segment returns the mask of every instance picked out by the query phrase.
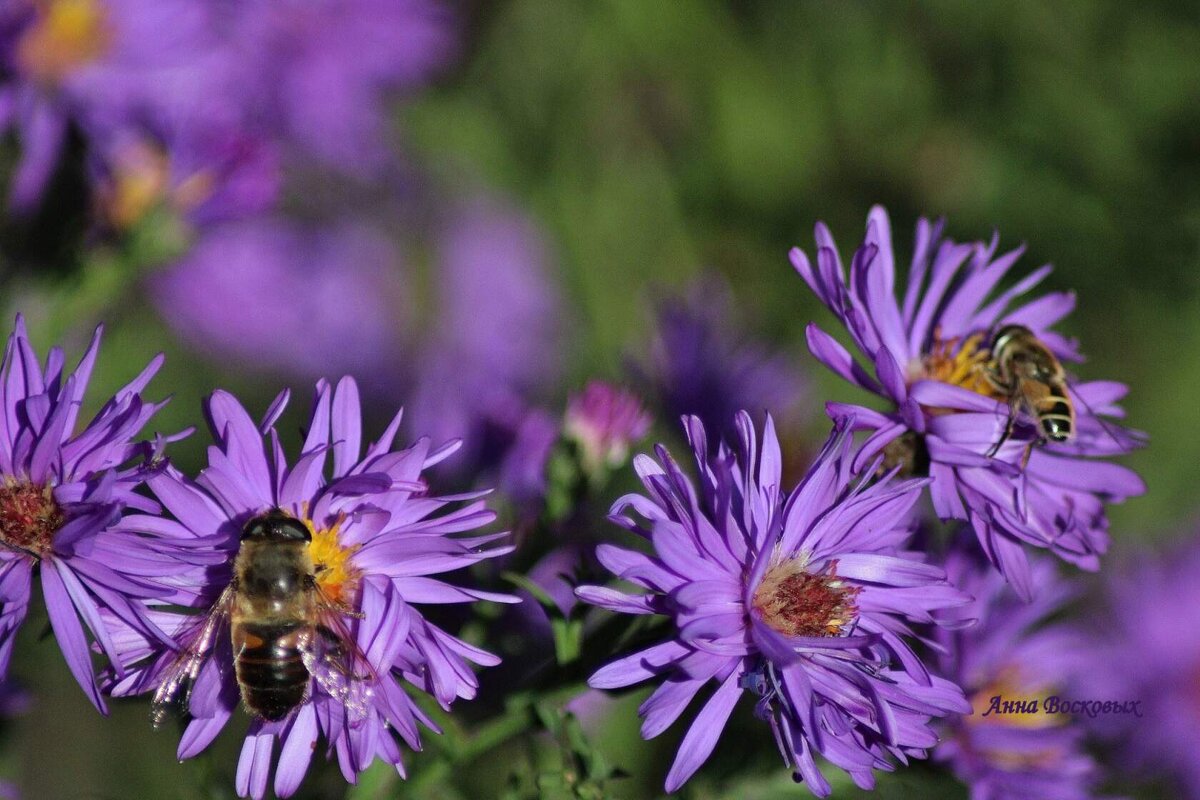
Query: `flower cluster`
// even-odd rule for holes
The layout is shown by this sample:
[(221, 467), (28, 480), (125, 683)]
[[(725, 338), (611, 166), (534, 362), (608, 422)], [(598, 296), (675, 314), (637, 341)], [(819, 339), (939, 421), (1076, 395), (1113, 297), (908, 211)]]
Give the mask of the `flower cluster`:
[[(607, 614), (580, 606), (647, 618), (658, 642), (605, 664), (588, 679), (597, 691), (655, 683), (639, 710), (647, 740), (666, 731), (702, 695), (666, 777), (666, 791), (676, 791), (710, 758), (738, 702), (747, 695), (797, 781), (822, 798), (835, 791), (819, 758), (869, 790), (882, 772), (930, 755), (954, 771), (978, 800), (1034, 796), (1084, 800), (1101, 779), (1078, 721), (1041, 707), (1078, 678), (1085, 645), (1077, 629), (1048, 620), (1073, 596), (1050, 558), (1028, 561), (1027, 546), (1093, 571), (1107, 546), (1106, 505), (1144, 490), (1136, 474), (1105, 459), (1139, 446), (1142, 435), (1113, 425), (1125, 387), (1108, 381), (1073, 382), (1061, 364), (1080, 358), (1076, 344), (1053, 330), (1075, 301), (1061, 292), (1018, 303), (1049, 271), (1045, 267), (997, 292), (1021, 250), (996, 256), (996, 244), (942, 241), (940, 227), (921, 220), (904, 300), (898, 301), (888, 218), (876, 208), (847, 275), (825, 226), (818, 225), (816, 266), (798, 249), (791, 255), (800, 274), (843, 323), (865, 362), (812, 324), (807, 329), (811, 353), (840, 376), (886, 400), (885, 410), (831, 402), (832, 432), (795, 485), (784, 477), (801, 448), (781, 436), (769, 411), (760, 432), (746, 409), (714, 421), (683, 415), (690, 467), (681, 466), (665, 445), (631, 460), (642, 489), (615, 500), (608, 515), (630, 546), (595, 540), (589, 505), (654, 421), (634, 394), (592, 380), (558, 419), (526, 402), (538, 375), (520, 356), (547, 346), (537, 330), (509, 339), (469, 330), (520, 328), (520, 321), (476, 313), (512, 274), (499, 259), (489, 282), (471, 278), (480, 240), (469, 237), (450, 249), (447, 280), (470, 299), (450, 315), (450, 330), (414, 364), (416, 404), (432, 436), (398, 448), (399, 412), (374, 442), (364, 443), (364, 414), (357, 380), (319, 381), (298, 451), (289, 458), (278, 427), (290, 394), (279, 393), (258, 423), (234, 395), (216, 390), (202, 406), (212, 439), (203, 469), (191, 476), (169, 461), (166, 447), (182, 435), (140, 437), (160, 405), (141, 398), (162, 357), (78, 425), (100, 331), (72, 373), (56, 347), (39, 363), (19, 316), (0, 366), (0, 680), (39, 577), (51, 626), (75, 679), (102, 712), (102, 691), (119, 698), (152, 693), (156, 724), (177, 710), (185, 722), (177, 753), (182, 761), (205, 751), (243, 706), (250, 718), (235, 776), (240, 796), (292, 795), (321, 747), (350, 783), (378, 759), (406, 776), (402, 747), (421, 750), (423, 731), (440, 733), (431, 708), (478, 696), (476, 669), (501, 661), (471, 634), (452, 635), (428, 606), (520, 600), (438, 577), (514, 553), (508, 534), (484, 531), (496, 518), (479, 490), (447, 495), (442, 480), (477, 486), (484, 465), (497, 470), (522, 534), (522, 553), (503, 561), (544, 613), (510, 614), (501, 644), (508, 655), (514, 629), (541, 659), (551, 633), (557, 662), (574, 661)], [(1105, 658), (1110, 682), (1091, 693), (1125, 701), (1153, 695), (1148, 711), (1174, 724), (1143, 735), (1143, 758), (1168, 759), (1190, 789), (1196, 778), (1185, 746), (1191, 698), (1160, 688), (1195, 678), (1175, 636), (1188, 622), (1153, 613), (1199, 573), (1192, 553), (1175, 565), (1149, 569), (1120, 591), (1120, 641)], [(714, 320), (687, 311), (667, 316), (654, 358), (659, 400), (723, 414), (737, 397), (796, 399), (792, 370), (757, 350), (726, 346)], [(331, 238), (281, 225), (270, 233), (229, 224), (191, 257), (232, 269), (277, 257), (319, 278), (343, 250), (372, 260), (389, 245), (357, 228)], [(356, 351), (391, 348), (357, 324), (383, 318), (395, 275), (382, 269), (362, 294), (351, 326), (340, 307), (329, 312), (347, 332), (329, 344)], [(233, 343), (253, 325), (299, 337), (326, 305), (321, 286), (291, 295), (289, 309), (247, 320), (223, 333)], [(195, 317), (219, 319), (224, 310), (181, 272), (158, 284), (196, 296)], [(970, 523), (947, 547), (921, 521), (926, 492), (937, 518)], [(469, 470), (435, 479), (433, 470), (461, 448), (454, 430), (473, 436)], [(560, 727), (537, 699), (501, 728)], [(22, 37), (46, 22), (48, 4), (17, 26)], [(620, 585), (573, 585), (603, 567)], [(300, 15), (300, 30), (337, 6), (332, 0)], [(342, 142), (313, 139), (307, 146), (334, 160)], [(489, 241), (513, 231), (483, 214)], [(281, 340), (251, 361), (285, 358)], [(288, 269), (260, 265), (264, 287)], [(1020, 716), (989, 713), (1001, 700), (1015, 704)], [(336, 356), (311, 348), (311, 371)], [(68, 73), (71, 65), (38, 61), (38, 69)], [(276, 108), (289, 127), (301, 110)], [(335, 70), (343, 80), (388, 81)], [(1145, 645), (1131, 663), (1126, 638)], [(1160, 648), (1157, 672), (1140, 668)], [(352, 125), (369, 141), (372, 120)]]
[(353, 173), (376, 168), (384, 159), (384, 115), (379, 96), (421, 82), (454, 53), (446, 11), (429, 0), (323, 0), (313, 3), (248, 3), (219, 8), (201, 0), (13, 0), (0, 18), (4, 81), (0, 85), (0, 127), (16, 130), (23, 156), (9, 193), (17, 210), (33, 210), (63, 155), (69, 127), (80, 131), (88, 148), (92, 174), (110, 223), (127, 228), (162, 203), (202, 223), (258, 212), (272, 205), (279, 190), (281, 161), (297, 150)]
[[(98, 709), (106, 709), (93, 670), (93, 652), (105, 656), (104, 688), (115, 697), (157, 691), (159, 720), (177, 693), (189, 720), (178, 749), (181, 760), (199, 753), (221, 732), (242, 700), (253, 710), (234, 640), (246, 647), (272, 634), (274, 653), (294, 648), (297, 695), (274, 712), (255, 711), (239, 765), (237, 787), (242, 796), (265, 796), (276, 739), (281, 749), (273, 787), (279, 797), (294, 793), (322, 736), (349, 781), (378, 758), (404, 772), (397, 737), (414, 750), (421, 748), (420, 729), (439, 730), (404, 685), (448, 708), (456, 698), (474, 698), (479, 685), (470, 664), (495, 665), (499, 659), (427, 620), (420, 608), (430, 604), (518, 601), (515, 597), (455, 585), (435, 577), (511, 551), (502, 533), (473, 533), (495, 519), (479, 493), (442, 498), (431, 492), (423, 473), (458, 450), (458, 441), (434, 448), (426, 437), (401, 450), (393, 446), (402, 418), (397, 414), (378, 440), (364, 447), (358, 385), (347, 377), (335, 389), (320, 381), (300, 455), (289, 464), (274, 425), (287, 406), (288, 393), (280, 394), (257, 426), (234, 396), (218, 390), (204, 405), (214, 442), (206, 466), (194, 480), (166, 461), (163, 449), (178, 436), (135, 441), (161, 404), (145, 401), (140, 394), (161, 364), (161, 356), (105, 403), (86, 425), (77, 424), (83, 397), (98, 354), (100, 330), (74, 371), (66, 372), (64, 352), (55, 347), (40, 364), (19, 317), (0, 368), (0, 673), (7, 673), (16, 630), (26, 618), (34, 577), (39, 575), (49, 620), (72, 673)], [(269, 572), (280, 557), (243, 561), (254, 521), (272, 513), (292, 522), (304, 534), (293, 571)], [(254, 564), (266, 563), (270, 578), (256, 577)], [(263, 691), (281, 691), (278, 673)], [(256, 612), (256, 597), (272, 598)]]
[[(829, 414), (838, 419), (854, 418), (856, 427), (870, 434), (859, 463), (883, 452), (888, 463), (931, 476), (930, 495), (939, 518), (969, 520), (986, 555), (1025, 600), (1034, 595), (1025, 546), (1045, 548), (1080, 568), (1095, 571), (1108, 544), (1106, 504), (1143, 493), (1145, 484), (1132, 471), (1099, 458), (1129, 452), (1143, 437), (1103, 419), (1123, 415), (1117, 403), (1128, 389), (1112, 381), (1066, 382), (1058, 362), (1080, 360), (1077, 344), (1052, 329), (1074, 308), (1075, 296), (1057, 291), (1023, 303), (1018, 301), (1051, 272), (1045, 265), (997, 294), (996, 288), (1018, 260), (1024, 247), (996, 256), (998, 239), (964, 245), (943, 239), (941, 223), (918, 222), (914, 250), (901, 301), (896, 295), (896, 268), (888, 215), (878, 206), (871, 211), (864, 242), (854, 255), (847, 275), (832, 236), (823, 224), (816, 225), (817, 255), (815, 265), (798, 247), (790, 252), (794, 267), (845, 327), (866, 365), (815, 324), (808, 326), (808, 344), (814, 356), (842, 378), (885, 399), (891, 407), (882, 412), (855, 405), (830, 403)], [(1010, 362), (999, 364), (994, 339), (1008, 326), (1020, 326), (1027, 349)], [(1042, 414), (1071, 417), (1064, 436), (1047, 437)]]
[[(589, 679), (592, 687), (608, 689), (661, 681), (640, 709), (646, 739), (662, 733), (711, 682), (717, 685), (689, 727), (665, 782), (668, 792), (679, 788), (708, 758), (739, 697), (749, 691), (797, 779), (820, 797), (833, 791), (814, 760), (821, 755), (865, 789), (874, 786), (874, 771), (936, 751), (980, 798), (1027, 796), (1088, 797), (1099, 779), (1096, 763), (1083, 751), (1081, 726), (1051, 713), (1024, 725), (985, 717), (979, 702), (1006, 691), (1037, 707), (1046, 693), (1067, 688), (1079, 666), (1080, 636), (1064, 625), (1034, 627), (1060, 609), (1068, 595), (1049, 561), (1029, 563), (1025, 547), (1041, 547), (1080, 567), (1095, 570), (1108, 543), (1105, 505), (1143, 492), (1135, 473), (1103, 459), (1140, 446), (1143, 435), (1114, 425), (1126, 387), (1110, 381), (1074, 382), (1061, 363), (1081, 360), (1076, 344), (1052, 329), (1074, 306), (1074, 296), (1057, 292), (1019, 303), (1050, 271), (1046, 266), (998, 291), (1022, 250), (996, 255), (997, 241), (960, 244), (942, 238), (940, 225), (920, 220), (907, 284), (898, 300), (889, 217), (877, 207), (847, 273), (827, 228), (818, 224), (816, 265), (798, 248), (791, 253), (795, 269), (843, 324), (860, 358), (814, 324), (807, 331), (810, 352), (837, 375), (887, 401), (884, 411), (843, 403), (826, 404), (835, 430), (799, 485), (788, 491), (782, 480), (782, 452), (770, 416), (760, 443), (744, 410), (735, 417), (738, 446), (709, 448), (705, 423), (684, 417), (698, 480), (690, 479), (664, 448), (634, 461), (646, 492), (617, 500), (610, 519), (646, 539), (644, 551), (600, 545), (596, 557), (618, 580), (642, 589), (639, 595), (604, 586), (580, 586), (579, 599), (617, 613), (667, 617), (668, 639), (604, 666)], [(968, 552), (958, 543), (945, 562), (930, 530), (914, 537), (921, 515), (917, 502), (927, 489), (938, 518), (969, 521), (979, 547)], [(697, 346), (695, 335), (680, 333), (662, 341), (673, 353), (657, 358), (658, 372), (668, 374)], [(932, 626), (935, 658), (927, 664), (909, 644), (915, 625)]]
[[(392, 105), (412, 95), (456, 58), (459, 49), (454, 10), (440, 0), (317, 0), (215, 4), (202, 0), (10, 0), (0, 12), (0, 133), (13, 134), (18, 160), (8, 185), (11, 208), (19, 218), (51, 214), (55, 174), (81, 172), (88, 218), (69, 229), (86, 231), (90, 241), (130, 241), (149, 228), (157, 245), (137, 251), (138, 266), (161, 268), (147, 277), (149, 292), (168, 326), (196, 349), (250, 373), (269, 363), (271, 372), (306, 380), (339, 373), (357, 374), (371, 393), (404, 393), (413, 420), (433, 438), (466, 436), (460, 474), (481, 462), (489, 438), (512, 439), (557, 372), (559, 300), (542, 234), (523, 212), (480, 188), (466, 197), (439, 189), (391, 129)], [(246, 314), (245, 306), (271, 296), (272, 314)], [(423, 336), (426, 318), (439, 320), (434, 336)], [(414, 287), (425, 290), (422, 304), (413, 303)], [(435, 262), (427, 271), (421, 265), (430, 252)], [(345, 303), (326, 301), (335, 289)]]

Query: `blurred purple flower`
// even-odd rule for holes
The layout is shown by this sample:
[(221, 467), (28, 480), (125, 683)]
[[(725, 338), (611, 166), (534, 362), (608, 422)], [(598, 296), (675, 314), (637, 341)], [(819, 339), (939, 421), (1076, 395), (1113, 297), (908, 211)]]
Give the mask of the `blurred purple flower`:
[(1144, 556), (1123, 570), (1110, 572), (1105, 613), (1097, 614), (1088, 652), (1091, 668), (1081, 673), (1074, 691), (1081, 698), (1126, 702), (1140, 701), (1139, 712), (1098, 716), (1087, 724), (1113, 744), (1115, 764), (1127, 773), (1164, 777), (1174, 782), (1174, 791), (1165, 796), (1200, 800), (1200, 709), (1200, 541), (1192, 531), (1186, 539), (1163, 553)]
[(417, 368), (411, 382), (415, 396), (410, 410), (418, 428), (436, 437), (465, 436), (468, 444), (460, 470), (474, 471), (500, 462), (535, 402), (560, 375), (563, 338), (561, 299), (551, 271), (547, 245), (539, 230), (522, 213), (495, 200), (481, 197), (448, 213), (433, 278), (434, 292), (431, 338), (415, 343)]
[(664, 418), (675, 420), (685, 415), (697, 415), (708, 430), (734, 436), (731, 421), (742, 408), (756, 413), (769, 409), (786, 429), (797, 423), (800, 409), (808, 397), (808, 380), (793, 358), (773, 352), (744, 334), (734, 319), (733, 299), (727, 283), (712, 275), (696, 283), (683, 296), (662, 300), (657, 304), (654, 336), (646, 363), (632, 362), (632, 372), (655, 400)]
[(572, 397), (568, 403), (563, 424), (563, 437), (576, 443), (585, 472), (595, 474), (600, 471), (620, 467), (628, 460), (630, 447), (640, 441), (647, 433), (652, 421), (637, 396), (605, 382), (593, 380), (589, 382), (582, 393)]
[(210, 4), (197, 0), (11, 0), (0, 14), (0, 74), (7, 76), (0, 84), (0, 130), (15, 130), (22, 155), (9, 189), (11, 206), (25, 212), (36, 205), (61, 156), (69, 125), (77, 127), (89, 142), (100, 145), (130, 126), (168, 114), (179, 114), (206, 101), (216, 50), (210, 27)]
[(498, 489), (503, 496), (517, 507), (519, 518), (529, 520), (539, 514), (547, 489), (546, 468), (554, 446), (560, 435), (560, 423), (546, 411), (534, 408), (530, 410), (516, 427), (510, 443), (505, 449), (498, 475)]
[(1009, 414), (1008, 403), (988, 388), (980, 373), (993, 332), (1006, 323), (1025, 326), (1060, 359), (1079, 360), (1075, 344), (1049, 328), (1074, 309), (1073, 294), (1052, 292), (1008, 311), (1010, 304), (1046, 277), (1051, 268), (1045, 265), (985, 303), (1024, 250), (1023, 246), (994, 259), (998, 240), (961, 245), (941, 238), (942, 224), (918, 220), (915, 250), (901, 307), (895, 295), (895, 264), (888, 215), (878, 205), (870, 213), (865, 241), (853, 257), (848, 281), (833, 239), (823, 223), (816, 224), (817, 269), (799, 248), (791, 250), (792, 263), (814, 292), (837, 317), (873, 370), (864, 369), (850, 352), (814, 324), (808, 325), (808, 346), (816, 358), (844, 379), (895, 404), (884, 414), (855, 405), (832, 403), (827, 407), (834, 418), (855, 417), (858, 428), (872, 432), (856, 467), (884, 451), (889, 467), (901, 453), (927, 455), (933, 505), (940, 518), (970, 520), (983, 551), (1025, 600), (1034, 595), (1024, 545), (1046, 548), (1083, 569), (1096, 570), (1109, 542), (1104, 502), (1118, 502), (1145, 491), (1140, 477), (1122, 466), (1085, 457), (1124, 454), (1138, 445), (1142, 435), (1102, 422), (1098, 415), (1123, 416), (1117, 403), (1128, 388), (1110, 380), (1081, 383), (1070, 388), (1077, 412), (1075, 436), (1065, 443), (1039, 443), (1022, 469), (1021, 462), (1038, 435), (1035, 424), (1020, 424), (993, 458), (987, 454), (1002, 437)]
[(347, 223), (311, 231), (298, 223), (272, 218), (229, 223), (209, 230), (180, 263), (152, 279), (151, 293), (169, 324), (195, 347), (233, 361), (248, 374), (265, 370), (311, 378), (333, 369), (356, 373), (372, 386), (384, 389), (396, 385), (392, 360), (398, 357), (401, 331), (412, 310), (393, 245), (367, 228)]
[[(194, 482), (172, 468), (150, 480), (149, 486), (178, 521), (132, 515), (122, 525), (131, 532), (151, 531), (192, 545), (190, 571), (166, 581), (174, 590), (167, 602), (207, 610), (229, 583), (243, 523), (251, 517), (277, 507), (305, 522), (314, 536), (308, 549), (318, 569), (317, 580), (324, 593), (362, 616), (342, 619), (378, 676), (364, 696), (365, 719), (352, 719), (346, 705), (315, 680), (309, 698), (282, 721), (252, 720), (237, 769), (238, 795), (259, 798), (265, 796), (275, 742), (281, 744), (273, 792), (285, 798), (300, 785), (321, 735), (350, 783), (378, 757), (405, 775), (396, 733), (411, 748), (420, 750), (419, 725), (439, 731), (400, 683), (402, 679), (446, 708), (457, 698), (474, 698), (479, 684), (467, 662), (493, 666), (499, 659), (460, 640), (428, 621), (415, 604), (469, 603), (478, 600), (515, 603), (517, 598), (455, 586), (432, 577), (510, 552), (512, 547), (486, 547), (507, 533), (457, 537), (453, 534), (476, 530), (495, 519), (476, 494), (449, 498), (429, 497), (422, 472), (457, 450), (456, 442), (432, 451), (427, 437), (404, 450), (392, 450), (402, 415), (397, 414), (378, 441), (363, 450), (358, 388), (351, 378), (342, 378), (335, 391), (321, 380), (300, 458), (288, 466), (273, 425), (286, 406), (288, 393), (280, 394), (257, 427), (234, 396), (216, 391), (205, 407), (216, 446), (209, 448), (209, 464)], [(206, 748), (228, 722), (239, 703), (226, 625), (200, 672), (186, 709), (191, 718), (180, 742), (178, 758), (191, 758)], [(154, 690), (175, 653), (129, 631), (120, 641), (130, 659), (142, 664), (110, 688), (115, 696)], [(155, 617), (173, 636), (191, 626), (197, 617), (163, 611)], [(473, 501), (455, 510), (445, 511), (456, 499)]]
[[(1084, 730), (1077, 720), (1046, 712), (1042, 701), (1067, 692), (1081, 670), (1094, 659), (1078, 629), (1065, 623), (1043, 625), (1074, 596), (1074, 591), (1057, 576), (1054, 562), (1043, 559), (1031, 563), (1031, 576), (1041, 589), (1032, 603), (1022, 602), (1000, 576), (976, 553), (953, 549), (946, 563), (947, 576), (953, 585), (975, 598), (973, 603), (947, 614), (947, 622), (955, 618), (976, 624), (958, 629), (948, 625), (934, 633), (942, 649), (938, 664), (942, 675), (963, 687), (971, 702), (974, 714), (948, 723), (933, 758), (947, 763), (970, 789), (972, 800), (1024, 800), (1029, 797), (1050, 800), (1090, 800), (1099, 777), (1099, 767), (1083, 747)], [(1037, 704), (1039, 713), (1006, 716), (989, 709), (993, 699)]]
[(232, 58), (224, 94), (244, 99), (251, 123), (340, 169), (366, 177), (388, 164), (386, 93), (406, 90), (422, 82), (458, 54), (453, 21), (446, 5), (428, 0), (253, 0), (232, 6), (222, 20)]
[(73, 676), (99, 711), (107, 713), (95, 681), (87, 631), (118, 674), (124, 674), (124, 664), (114, 645), (112, 627), (101, 617), (105, 612), (151, 637), (162, 634), (149, 623), (144, 601), (167, 594), (145, 576), (159, 574), (159, 555), (149, 539), (121, 530), (117, 524), (126, 508), (157, 514), (159, 505), (134, 493), (151, 472), (149, 443), (132, 441), (162, 404), (143, 401), (141, 392), (163, 362), (157, 356), (138, 377), (117, 392), (79, 432), (76, 421), (99, 348), (101, 329), (97, 329), (89, 348), (73, 372), (64, 376), (64, 351), (54, 346), (41, 367), (28, 339), (22, 317), (18, 317), (0, 368), (0, 676), (7, 672), (17, 631), (28, 611), (34, 570), (38, 570), (50, 623)]
[(98, 158), (92, 159), (99, 209), (109, 226), (121, 232), (132, 228), (148, 214), (162, 206), (195, 229), (267, 212), (273, 207), (279, 193), (281, 176), (277, 151), (268, 143), (236, 130), (186, 125), (177, 130), (163, 129), (166, 133), (154, 134), (146, 130), (115, 135)]
[[(805, 479), (789, 494), (780, 487), (781, 454), (773, 423), (768, 416), (760, 453), (749, 415), (742, 411), (736, 420), (741, 440), (736, 456), (723, 445), (714, 457), (709, 451), (704, 427), (695, 416), (684, 420), (700, 479), (697, 487), (660, 445), (658, 463), (644, 455), (634, 460), (647, 494), (622, 497), (613, 505), (611, 520), (649, 540), (653, 555), (601, 544), (595, 555), (614, 575), (649, 591), (638, 596), (599, 586), (579, 586), (579, 599), (621, 613), (667, 615), (677, 627), (670, 639), (605, 666), (588, 679), (592, 688), (617, 688), (657, 678), (664, 680), (641, 707), (643, 738), (654, 737), (671, 725), (710, 680), (720, 684), (691, 724), (665, 782), (668, 793), (677, 790), (708, 758), (744, 689), (758, 695), (756, 714), (770, 723), (783, 758), (815, 795), (828, 796), (832, 790), (814, 762), (818, 753), (848, 772), (863, 789), (874, 786), (873, 769), (891, 769), (890, 758), (923, 757), (938, 741), (928, 725), (931, 717), (970, 710), (959, 688), (929, 672), (905, 642), (911, 622), (934, 622), (934, 613), (969, 599), (947, 583), (943, 571), (904, 551), (912, 529), (899, 521), (920, 495), (922, 481), (886, 482), (853, 479), (850, 435), (845, 424), (835, 430)], [(625, 514), (633, 510), (644, 523)]]

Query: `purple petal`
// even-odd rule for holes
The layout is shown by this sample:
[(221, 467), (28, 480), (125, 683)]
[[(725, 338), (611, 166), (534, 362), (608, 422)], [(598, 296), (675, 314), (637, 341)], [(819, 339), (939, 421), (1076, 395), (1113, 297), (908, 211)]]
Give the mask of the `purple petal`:
[(684, 738), (674, 762), (666, 778), (665, 787), (667, 792), (675, 792), (709, 758), (742, 691), (739, 685), (740, 674), (735, 670), (728, 676), (696, 717)]

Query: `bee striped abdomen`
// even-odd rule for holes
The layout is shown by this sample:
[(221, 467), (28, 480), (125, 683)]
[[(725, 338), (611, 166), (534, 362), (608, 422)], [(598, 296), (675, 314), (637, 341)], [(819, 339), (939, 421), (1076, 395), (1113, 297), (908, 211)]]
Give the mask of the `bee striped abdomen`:
[(301, 621), (287, 622), (242, 622), (234, 626), (235, 670), (243, 701), (250, 711), (266, 720), (280, 720), (304, 700), (307, 693), (310, 675), (303, 661), (300, 643), (309, 632), (309, 626)]
[(1063, 442), (1070, 439), (1073, 432), (1074, 412), (1072, 407), (1064, 396), (1051, 395), (1045, 398), (1038, 405), (1038, 419), (1044, 435), (1047, 440), (1055, 442)]

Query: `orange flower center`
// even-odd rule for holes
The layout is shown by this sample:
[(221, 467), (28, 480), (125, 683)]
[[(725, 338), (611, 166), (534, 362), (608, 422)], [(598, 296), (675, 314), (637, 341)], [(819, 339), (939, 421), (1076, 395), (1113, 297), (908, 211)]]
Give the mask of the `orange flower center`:
[(339, 533), (343, 518), (338, 518), (331, 526), (318, 530), (311, 520), (305, 519), (304, 523), (312, 532), (312, 539), (309, 545), (309, 553), (314, 565), (316, 582), (325, 596), (333, 602), (348, 608), (354, 607), (361, 573), (350, 559), (360, 546), (343, 547), (339, 540)]
[(1003, 399), (1001, 395), (986, 377), (984, 372), (991, 357), (990, 351), (983, 343), (985, 334), (977, 333), (962, 340), (956, 339), (942, 340), (936, 337), (930, 352), (922, 359), (919, 377), (936, 380), (962, 387), (985, 396)]
[(44, 83), (57, 84), (73, 70), (96, 60), (107, 51), (111, 43), (111, 33), (108, 27), (103, 4), (100, 0), (45, 0), (37, 5), (36, 20), (18, 42), (16, 52), (18, 64), (32, 78)]

